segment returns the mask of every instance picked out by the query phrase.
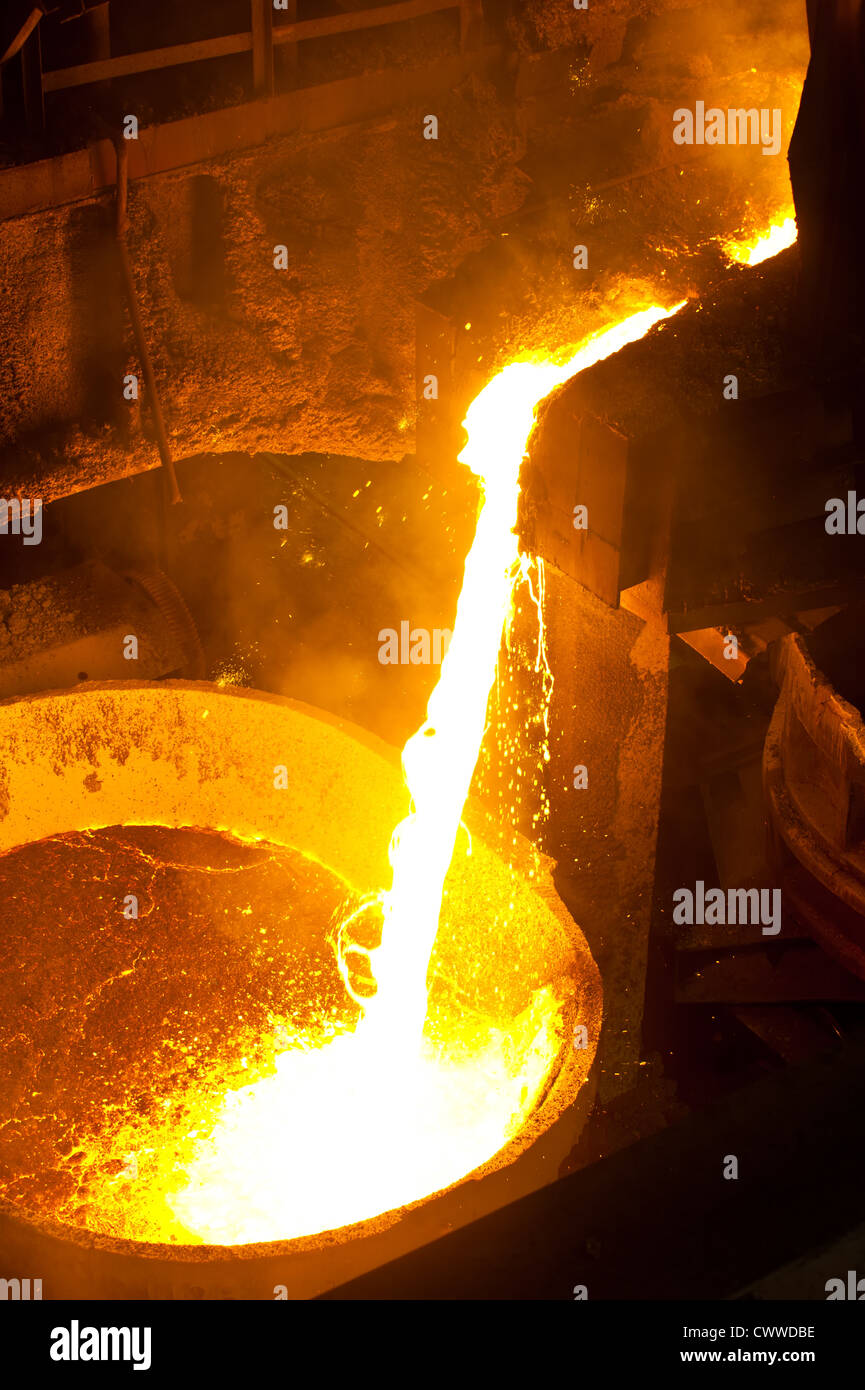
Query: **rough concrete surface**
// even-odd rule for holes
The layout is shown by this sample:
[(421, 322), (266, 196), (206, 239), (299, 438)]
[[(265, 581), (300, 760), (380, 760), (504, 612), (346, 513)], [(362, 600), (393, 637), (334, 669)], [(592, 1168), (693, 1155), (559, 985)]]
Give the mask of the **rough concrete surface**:
[[(264, 147), (202, 166), (137, 182), (131, 186), (129, 248), (144, 323), (174, 454), (265, 449), (288, 453), (322, 449), (381, 459), (402, 457), (413, 428), (414, 296), (488, 238), (487, 221), (519, 205), (527, 178), (513, 166), (524, 148), (512, 113), (505, 110), (492, 87), (472, 77), (439, 104), (440, 140), (423, 139), (422, 110), (407, 110), (372, 127), (271, 141)], [(123, 376), (142, 373), (132, 342), (113, 240), (111, 199), (105, 198), (0, 225), (0, 292), (3, 350), (0, 380), (3, 474), (27, 492), (28, 479), (50, 478), (45, 499), (157, 461), (147, 409), (123, 398)], [(274, 269), (275, 246), (286, 247), (287, 269)]]

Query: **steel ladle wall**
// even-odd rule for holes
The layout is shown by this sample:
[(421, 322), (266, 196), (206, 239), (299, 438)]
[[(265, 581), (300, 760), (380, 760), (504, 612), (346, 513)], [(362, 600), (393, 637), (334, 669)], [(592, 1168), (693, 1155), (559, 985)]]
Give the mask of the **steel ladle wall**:
[[(110, 682), (0, 703), (0, 852), (66, 831), (122, 824), (206, 827), (298, 847), (339, 873), (361, 892), (382, 888), (390, 881), (387, 851), (392, 829), (410, 808), (397, 752), (363, 731), (296, 702), (263, 693), (184, 682)], [(507, 940), (479, 961), (477, 937), (455, 925), (450, 957), (472, 990), (509, 995), (529, 969), (568, 985), (567, 1023), (585, 1023), (590, 1045), (581, 1051), (566, 1045), (544, 1098), (518, 1135), (484, 1165), (439, 1194), (358, 1224), (298, 1239), (234, 1247), (157, 1245), (121, 1240), (42, 1220), (31, 1220), (7, 1202), (0, 1203), (0, 1243), (9, 1277), (42, 1278), (44, 1298), (273, 1298), (276, 1286), (286, 1286), (290, 1297), (310, 1297), (555, 1180), (588, 1112), (595, 1086), (591, 1074), (601, 1022), (601, 983), (585, 940), (559, 900), (546, 867), (539, 872), (528, 842), (518, 842), (510, 866), (484, 842), (485, 819), (477, 807), (468, 807), (465, 818), (474, 836), (473, 853), (451, 872), (470, 875), (473, 896), (509, 920)], [(274, 769), (287, 768), (288, 788), (275, 790)]]

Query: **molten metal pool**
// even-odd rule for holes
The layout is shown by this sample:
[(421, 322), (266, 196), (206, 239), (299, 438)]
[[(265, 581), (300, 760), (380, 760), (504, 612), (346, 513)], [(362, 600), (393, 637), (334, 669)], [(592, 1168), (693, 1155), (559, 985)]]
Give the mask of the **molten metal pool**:
[[(197, 683), (111, 683), (10, 701), (0, 707), (0, 735), (6, 754), (0, 787), (0, 875), (8, 916), (0, 950), (0, 1000), (5, 1064), (1, 1078), (0, 1178), (6, 1211), (129, 1241), (190, 1247), (285, 1241), (393, 1214), (465, 1179), (508, 1165), (573, 1103), (588, 1075), (600, 1023), (600, 985), (594, 961), (528, 844), (519, 844), (512, 866), (487, 846), (478, 812), (469, 806), (449, 873), (429, 978), (429, 1009), (421, 1048), (389, 1054), (358, 1026), (360, 1009), (344, 987), (331, 937), (347, 909), (387, 888), (390, 833), (410, 808), (397, 754), (358, 729), (285, 699)], [(572, 1046), (578, 1024), (586, 1025), (589, 1048)]]

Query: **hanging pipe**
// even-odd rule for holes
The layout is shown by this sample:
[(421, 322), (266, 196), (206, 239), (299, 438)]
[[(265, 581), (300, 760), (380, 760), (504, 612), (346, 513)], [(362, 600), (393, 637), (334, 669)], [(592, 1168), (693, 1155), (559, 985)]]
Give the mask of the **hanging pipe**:
[(126, 238), (129, 223), (127, 213), (128, 171), (128, 145), (123, 135), (115, 133), (113, 138), (116, 156), (116, 236), (121, 267), (126, 289), (131, 323), (148, 393), (159, 455), (168, 483), (170, 500), (173, 505), (182, 501), (175, 470), (168, 443), (164, 420), (148, 347), (146, 341), (129, 260)]

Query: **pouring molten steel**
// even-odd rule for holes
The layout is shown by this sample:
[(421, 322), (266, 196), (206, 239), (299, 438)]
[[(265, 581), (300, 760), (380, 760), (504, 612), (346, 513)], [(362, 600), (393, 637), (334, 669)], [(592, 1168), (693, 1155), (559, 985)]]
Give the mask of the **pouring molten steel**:
[[(143, 921), (129, 940), (117, 934), (115, 889), (105, 886), (104, 867), (114, 852), (92, 829), (73, 856), (77, 881), (88, 853), (96, 857), (95, 908), (110, 915), (82, 949), (47, 920), (43, 940), (76, 962), (57, 961), (48, 977), (69, 979), (74, 1049), (62, 1043), (67, 1078), (81, 1073), (77, 1098), (63, 1092), (57, 1066), (33, 1064), (33, 1085), (0, 1140), (0, 1178), (15, 1201), (53, 1219), (137, 1241), (240, 1245), (329, 1231), (416, 1203), (482, 1169), (532, 1128), (574, 1055), (568, 1032), (581, 996), (596, 1037), (599, 1009), (594, 965), (531, 885), (538, 866), (508, 864), (460, 830), (516, 585), (528, 570), (515, 536), (520, 468), (538, 404), (555, 386), (641, 337), (675, 310), (652, 306), (591, 337), (564, 362), (518, 361), (500, 372), (469, 407), (462, 460), (478, 478), (481, 505), (450, 644), (422, 726), (403, 750), (404, 787), (383, 780), (363, 803), (327, 724), (257, 697), (192, 686), (108, 686), (17, 701), (4, 708), (10, 812), (0, 827), (0, 848), (20, 852), (63, 853), (63, 836), (87, 826), (211, 827), (277, 861), (282, 845), (300, 857), (294, 880), (329, 872), (355, 906), (336, 932), (337, 960), (312, 949), (266, 991), (271, 1015), (265, 1019), (235, 933), (265, 933), (264, 914), (247, 905), (231, 920), (214, 898), (198, 912), (196, 937), (183, 937), (179, 917), (156, 939)], [(291, 746), (298, 784), (292, 801), (263, 802), (251, 746), (272, 767), (282, 739)], [(177, 843), (141, 863), (145, 891), (161, 863), (174, 873), (186, 855), (211, 894), (243, 866), (220, 868)], [(200, 989), (225, 967), (225, 992), (207, 996), (217, 1021), (201, 1018), (174, 975), (193, 981), (195, 941), (212, 954), (198, 969)], [(272, 976), (286, 956), (281, 940), (263, 937), (263, 960)], [(13, 1003), (21, 971), (10, 957), (0, 984)], [(389, 888), (382, 892), (384, 847), (393, 823)], [(342, 827), (338, 815), (364, 804), (359, 827)], [(87, 1084), (96, 1042), (103, 1043), (97, 1085)], [(368, 966), (364, 993), (350, 968), (352, 954)], [(18, 946), (29, 965), (34, 935), (23, 932)], [(381, 758), (358, 773), (371, 785)], [(32, 1012), (32, 999), (21, 997), (22, 1027)], [(166, 967), (167, 943), (179, 970)]]
[(467, 558), (453, 635), (438, 682), (430, 697), (426, 721), (405, 746), (402, 763), (413, 802), (413, 812), (395, 829), (391, 851), (393, 882), (383, 901), (384, 926), (380, 946), (369, 958), (378, 989), (367, 1006), (363, 1029), (375, 1028), (386, 1046), (417, 1052), (426, 1014), (428, 965), (437, 931), (443, 888), (483, 737), (489, 698), (504, 630), (512, 617), (514, 589), (521, 572), (516, 528), (520, 470), (539, 401), (572, 376), (644, 336), (656, 323), (677, 311), (681, 304), (667, 310), (654, 305), (591, 337), (564, 364), (522, 361), (505, 367), (471, 403), (464, 423), (469, 438), (459, 458), (479, 479), (483, 497), (475, 538)]
[(773, 223), (768, 230), (743, 241), (732, 239), (723, 242), (724, 252), (730, 261), (747, 266), (755, 266), (776, 255), (796, 242), (797, 238), (797, 228), (795, 218), (792, 212), (780, 221)]
[[(482, 499), (475, 537), (469, 552), (451, 641), (422, 726), (404, 747), (403, 768), (412, 808), (394, 831), (390, 848), (391, 886), (342, 925), (337, 946), (344, 983), (363, 1013), (354, 1031), (308, 1047), (292, 1047), (277, 1060), (276, 1075), (228, 1097), (222, 1114), (188, 1169), (189, 1185), (169, 1200), (177, 1217), (204, 1241), (251, 1241), (279, 1229), (282, 1235), (320, 1230), (364, 1218), (439, 1190), (493, 1155), (522, 1124), (541, 1095), (561, 1039), (561, 1001), (550, 986), (535, 990), (511, 1037), (483, 1020), (451, 1017), (444, 1036), (428, 995), (430, 962), (439, 928), (447, 877), (454, 860), (461, 820), (484, 735), (487, 708), (503, 638), (512, 617), (515, 585), (525, 572), (515, 533), (520, 469), (539, 402), (570, 377), (622, 349), (683, 306), (653, 305), (592, 336), (564, 361), (519, 361), (504, 368), (472, 402), (464, 423), (469, 437), (459, 459), (477, 476)], [(755, 243), (744, 257), (753, 265), (796, 237), (788, 222)], [(381, 913), (380, 944), (370, 947), (352, 936), (352, 926), (370, 910)], [(352, 983), (350, 956), (365, 959), (375, 992), (361, 995)]]
[[(523, 1044), (510, 1048), (503, 1033), (469, 1020), (443, 1041), (428, 1016), (428, 971), (439, 924), (443, 893), (484, 732), (487, 706), (503, 636), (512, 612), (514, 587), (522, 572), (515, 533), (520, 468), (539, 401), (572, 376), (636, 340), (682, 305), (667, 310), (654, 305), (591, 337), (565, 363), (519, 361), (503, 369), (474, 400), (466, 417), (468, 442), (459, 458), (478, 476), (483, 498), (474, 541), (468, 555), (453, 634), (423, 725), (404, 747), (403, 764), (413, 808), (393, 833), (390, 855), (393, 882), (379, 903), (383, 921), (380, 946), (364, 948), (340, 933), (343, 978), (365, 1013), (355, 1030), (317, 1047), (287, 1050), (277, 1061), (277, 1075), (228, 1098), (223, 1114), (189, 1170), (190, 1185), (170, 1201), (179, 1219), (202, 1238), (235, 1243), (263, 1238), (263, 1231), (310, 1232), (361, 1219), (443, 1188), (497, 1151), (535, 1105), (558, 1047), (560, 1004), (551, 989), (539, 990), (519, 1023)], [(377, 990), (366, 998), (353, 991), (347, 957), (352, 953), (365, 956)], [(274, 1172), (274, 1154), (285, 1154), (285, 1174)]]

